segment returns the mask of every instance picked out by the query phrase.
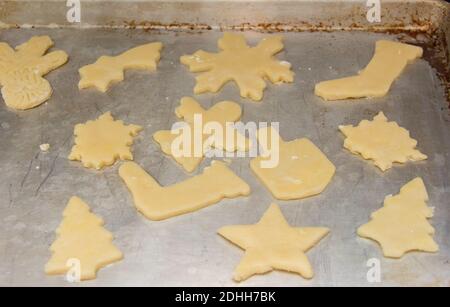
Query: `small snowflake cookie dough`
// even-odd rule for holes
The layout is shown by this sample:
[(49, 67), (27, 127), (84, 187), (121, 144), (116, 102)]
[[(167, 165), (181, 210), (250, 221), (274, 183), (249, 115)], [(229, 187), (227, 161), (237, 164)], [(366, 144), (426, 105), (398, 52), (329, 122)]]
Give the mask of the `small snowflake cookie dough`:
[(437, 244), (433, 239), (435, 231), (427, 220), (433, 216), (433, 209), (427, 206), (428, 196), (425, 186), (421, 178), (416, 178), (401, 188), (400, 193), (394, 196), (390, 195), (385, 198), (384, 207), (371, 214), (371, 221), (357, 229), (357, 233), (360, 237), (371, 239), (379, 243), (383, 251), (384, 257), (395, 258), (401, 258), (406, 252), (415, 251), (429, 252), (433, 253), (438, 252), (439, 248)]
[(196, 79), (196, 85), (194, 89), (194, 94), (199, 94), (207, 92), (218, 92), (228, 81), (234, 81), (240, 89), (240, 96), (257, 101), (262, 99), (264, 90), (266, 86), (265, 78), (276, 84), (284, 82), (293, 82), (294, 74), (290, 69), (290, 63), (279, 61), (273, 57), (283, 49), (282, 36), (271, 36), (262, 40), (257, 46), (253, 47), (248, 46), (243, 35), (239, 34), (226, 32), (223, 37), (219, 40), (218, 45), (220, 52), (216, 53), (210, 53), (200, 50), (191, 55), (185, 55), (180, 58), (181, 63), (189, 66), (190, 72), (198, 72), (202, 73)]
[[(224, 101), (217, 103), (206, 111), (197, 101), (189, 97), (182, 97), (180, 105), (175, 111), (177, 117), (185, 121), (186, 125), (179, 126), (180, 129), (170, 130), (161, 130), (156, 132), (153, 136), (154, 140), (160, 145), (161, 149), (164, 153), (173, 157), (176, 162), (182, 166), (185, 171), (192, 172), (196, 169), (203, 159), (207, 151), (213, 148), (229, 152), (242, 151), (248, 151), (250, 146), (250, 141), (233, 127), (229, 125), (238, 121), (241, 117), (242, 113), (242, 109), (237, 103), (230, 101)], [(210, 132), (206, 132), (208, 125), (212, 128)], [(188, 142), (189, 148), (184, 148), (185, 142)], [(172, 152), (175, 148), (177, 152)]]
[(411, 138), (409, 132), (405, 129), (401, 127), (395, 122), (390, 122), (381, 111), (372, 121), (364, 120), (360, 122), (358, 126), (355, 127), (351, 125), (343, 126), (339, 126), (340, 131), (346, 136), (344, 143), (344, 147), (355, 154), (359, 154), (365, 159), (372, 160), (376, 166), (385, 171), (391, 168), (394, 162), (405, 163), (409, 161), (419, 161), (427, 159), (427, 156), (415, 149), (417, 141)]
[(250, 194), (250, 187), (239, 177), (227, 167), (225, 163), (217, 161), (213, 161), (210, 167), (205, 168), (202, 174), (190, 178), (186, 180), (167, 187), (163, 187), (150, 175), (146, 172), (137, 164), (133, 162), (128, 162), (122, 165), (119, 170), (119, 174), (132, 194), (136, 208), (145, 216), (151, 220), (161, 220), (198, 210), (216, 203), (225, 198), (235, 198), (241, 196), (246, 196)]
[(104, 223), (102, 219), (90, 212), (89, 206), (80, 199), (76, 197), (72, 197), (63, 213), (63, 219), (60, 225), (56, 230), (57, 238), (50, 248), (52, 255), (45, 267), (45, 273), (49, 275), (64, 275), (70, 270), (80, 270), (74, 274), (79, 276), (80, 281), (95, 279), (98, 270), (103, 267), (123, 259), (123, 255), (119, 249), (112, 244), (113, 235), (103, 227)]
[(76, 125), (74, 131), (75, 139), (75, 143), (68, 158), (74, 161), (81, 161), (84, 167), (89, 168), (102, 169), (103, 167), (113, 165), (117, 159), (126, 160), (132, 160), (133, 158), (130, 148), (133, 142), (133, 138), (142, 130), (142, 126), (132, 125), (126, 125), (120, 120), (115, 120), (109, 111), (93, 121), (89, 121), (84, 124), (80, 124)]
[(395, 79), (402, 73), (407, 64), (422, 56), (423, 51), (421, 47), (406, 44), (392, 41), (381, 40), (376, 42), (375, 53), (372, 59), (365, 69), (362, 70), (358, 75), (339, 79), (321, 82), (315, 85), (315, 94), (320, 97), (326, 100), (337, 100), (350, 98), (375, 97), (381, 97), (386, 95)]
[[(331, 180), (335, 172), (335, 167), (322, 151), (318, 148), (307, 138), (298, 139), (287, 142), (283, 141), (276, 130), (271, 127), (258, 130), (258, 138), (260, 145), (268, 143), (270, 147), (263, 148), (263, 155), (257, 157), (251, 160), (250, 165), (251, 169), (271, 192), (275, 198), (282, 200), (288, 200), (299, 199), (319, 194), (324, 190)], [(271, 153), (267, 156), (264, 152)]]
[(93, 87), (102, 92), (106, 92), (112, 83), (120, 82), (124, 80), (124, 70), (129, 69), (139, 69), (152, 71), (156, 70), (157, 64), (160, 58), (160, 52), (162, 48), (162, 43), (156, 42), (139, 46), (131, 49), (117, 56), (102, 56), (94, 63), (80, 68), (79, 71), (81, 78), (78, 85), (79, 89), (83, 89)]
[(272, 204), (259, 222), (253, 225), (243, 225), (227, 226), (217, 230), (220, 235), (234, 244), (245, 250), (245, 255), (240, 263), (235, 270), (233, 277), (235, 281), (239, 282), (247, 279), (256, 274), (264, 274), (276, 270), (280, 270), (299, 274), (305, 278), (310, 279), (314, 276), (313, 269), (305, 253), (314, 246), (329, 233), (329, 229), (321, 227), (309, 227), (305, 228), (293, 227), (288, 224), (277, 204)]
[(53, 46), (53, 41), (47, 36), (35, 36), (25, 43), (18, 46), (14, 49), (4, 42), (0, 42), (0, 83), (2, 96), (7, 106), (17, 110), (25, 110), (33, 108), (40, 105), (49, 99), (52, 93), (52, 89), (49, 83), (43, 76), (63, 65), (68, 61), (68, 55), (63, 51), (56, 51), (46, 54), (47, 50)]

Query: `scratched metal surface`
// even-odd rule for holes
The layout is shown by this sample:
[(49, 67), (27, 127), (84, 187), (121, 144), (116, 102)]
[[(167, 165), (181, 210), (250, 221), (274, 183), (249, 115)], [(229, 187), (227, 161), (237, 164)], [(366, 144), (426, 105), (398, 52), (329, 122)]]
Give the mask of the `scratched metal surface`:
[[(117, 165), (101, 171), (88, 170), (67, 159), (73, 141), (72, 134), (74, 125), (94, 118), (109, 110), (116, 118), (146, 127), (133, 145), (135, 160), (163, 184), (171, 184), (189, 177), (170, 159), (164, 156), (152, 140), (152, 133), (160, 129), (168, 129), (175, 120), (174, 109), (182, 96), (191, 95), (195, 76), (177, 61), (180, 55), (202, 49), (214, 51), (221, 33), (213, 31), (202, 33), (146, 32), (138, 30), (88, 30), (53, 29), (49, 30), (2, 30), (0, 40), (16, 45), (35, 35), (49, 34), (55, 42), (55, 48), (65, 50), (71, 56), (68, 64), (47, 76), (54, 89), (53, 97), (44, 105), (26, 112), (15, 112), (0, 104), (0, 230), (0, 286), (67, 285), (62, 277), (44, 276), (43, 268), (50, 255), (48, 248), (55, 238), (54, 230), (61, 221), (61, 214), (71, 196), (76, 195), (88, 202), (94, 212), (104, 218), (107, 228), (115, 234), (115, 244), (124, 252), (125, 260), (100, 270), (96, 281), (84, 282), (81, 286), (114, 285), (210, 286), (234, 286), (232, 272), (244, 253), (217, 235), (215, 231), (223, 225), (256, 223), (274, 199), (249, 170), (248, 159), (234, 159), (230, 167), (250, 184), (253, 192), (249, 197), (223, 201), (218, 204), (194, 213), (159, 222), (148, 221), (135, 210), (129, 192), (117, 174)], [(450, 285), (449, 206), (450, 124), (442, 87), (430, 65), (425, 60), (419, 60), (408, 67), (385, 98), (326, 103), (313, 95), (313, 85), (318, 81), (356, 73), (371, 59), (375, 40), (395, 37), (384, 34), (342, 32), (338, 33), (285, 33), (285, 51), (277, 56), (292, 63), (296, 75), (294, 84), (268, 87), (260, 104), (240, 98), (236, 86), (228, 85), (220, 93), (195, 96), (206, 107), (225, 99), (235, 100), (243, 106), (243, 121), (278, 121), (281, 125), (281, 134), (285, 141), (307, 136), (324, 151), (337, 167), (336, 175), (326, 190), (319, 196), (297, 201), (278, 201), (289, 223), (294, 226), (327, 226), (332, 233), (307, 254), (314, 267), (315, 277), (309, 281), (296, 275), (278, 272), (252, 278), (241, 284), (248, 286), (370, 286), (366, 279), (368, 258), (381, 259), (382, 285)], [(397, 193), (402, 185), (417, 176), (422, 176), (430, 193), (430, 205), (435, 207), (435, 216), (431, 221), (436, 229), (435, 238), (441, 249), (439, 254), (411, 253), (400, 260), (384, 260), (376, 243), (357, 238), (355, 231), (358, 226), (368, 221), (370, 213), (381, 207), (385, 195)], [(360, 120), (372, 117), (380, 111), (408, 129), (419, 142), (419, 148), (430, 157), (427, 161), (395, 167), (385, 173), (342, 148), (343, 136), (336, 130), (339, 124), (357, 124)], [(105, 94), (90, 90), (79, 91), (77, 69), (104, 54), (116, 54), (136, 45), (161, 40), (165, 45), (157, 73), (128, 72), (125, 79)], [(250, 43), (256, 43), (264, 34), (245, 32)], [(44, 142), (52, 145), (49, 153), (41, 153), (38, 146)]]

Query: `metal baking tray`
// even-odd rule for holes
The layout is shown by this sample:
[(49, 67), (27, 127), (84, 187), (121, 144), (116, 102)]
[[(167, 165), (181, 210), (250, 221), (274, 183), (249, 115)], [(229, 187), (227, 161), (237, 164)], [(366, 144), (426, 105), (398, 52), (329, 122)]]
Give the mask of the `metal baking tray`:
[[(240, 285), (254, 286), (450, 286), (450, 202), (450, 122), (445, 79), (448, 75), (447, 44), (450, 32), (449, 5), (442, 1), (382, 1), (382, 23), (370, 24), (365, 19), (366, 1), (82, 1), (81, 24), (71, 24), (66, 21), (66, 1), (0, 1), (0, 40), (16, 46), (35, 35), (51, 35), (57, 49), (65, 50), (70, 56), (68, 64), (46, 76), (55, 90), (51, 99), (40, 107), (24, 112), (13, 112), (0, 102), (0, 243), (0, 286), (43, 286), (68, 285), (62, 277), (48, 277), (43, 272), (62, 212), (71, 196), (77, 195), (89, 203), (93, 211), (106, 220), (106, 228), (115, 234), (115, 243), (125, 254), (124, 260), (100, 271), (96, 280), (82, 283), (83, 286), (117, 285), (178, 286), (235, 286), (231, 274), (243, 255), (242, 251), (217, 235), (216, 230), (224, 225), (256, 223), (272, 202), (279, 203), (290, 225), (299, 226), (327, 226), (332, 232), (307, 254), (315, 269), (315, 277), (310, 281), (289, 273), (277, 272), (252, 278)], [(197, 212), (159, 222), (148, 221), (137, 212), (127, 189), (117, 174), (117, 164), (102, 171), (88, 170), (67, 158), (73, 142), (73, 127), (110, 110), (116, 118), (146, 127), (133, 145), (135, 160), (163, 184), (172, 184), (190, 176), (161, 152), (151, 138), (154, 131), (169, 128), (176, 119), (174, 111), (181, 97), (193, 95), (194, 75), (178, 62), (180, 55), (192, 53), (199, 49), (214, 51), (222, 30), (241, 30), (251, 44), (274, 32), (283, 32), (285, 48), (277, 57), (291, 62), (296, 75), (294, 84), (269, 85), (261, 104), (240, 98), (236, 87), (228, 84), (220, 93), (194, 96), (205, 108), (222, 100), (234, 100), (243, 106), (243, 121), (279, 121), (282, 138), (289, 140), (306, 136), (321, 148), (337, 167), (336, 175), (325, 191), (318, 196), (298, 201), (276, 201), (249, 170), (249, 159), (234, 159), (230, 167), (251, 185), (252, 193), (249, 197), (227, 200)], [(438, 254), (410, 253), (400, 260), (384, 259), (376, 243), (356, 237), (355, 228), (368, 221), (370, 213), (381, 207), (385, 195), (398, 193), (402, 185), (419, 175), (425, 181), (435, 213), (432, 223), (436, 230), (435, 238), (441, 249)], [(424, 46), (425, 57), (408, 66), (386, 97), (326, 103), (314, 95), (313, 88), (317, 81), (353, 74), (366, 65), (372, 55), (375, 41), (383, 38), (404, 41)], [(356, 124), (363, 119), (371, 118), (380, 111), (408, 129), (418, 141), (419, 149), (428, 155), (428, 161), (396, 166), (385, 173), (342, 148), (343, 137), (336, 128), (341, 124)], [(127, 72), (125, 80), (104, 94), (91, 90), (78, 91), (78, 68), (105, 54), (116, 54), (136, 45), (156, 41), (164, 42), (164, 48), (157, 72)], [(367, 261), (372, 258), (380, 259), (381, 283), (369, 283)], [(39, 145), (45, 143), (52, 145), (48, 153), (40, 152)], [(205, 160), (199, 171), (211, 161)]]

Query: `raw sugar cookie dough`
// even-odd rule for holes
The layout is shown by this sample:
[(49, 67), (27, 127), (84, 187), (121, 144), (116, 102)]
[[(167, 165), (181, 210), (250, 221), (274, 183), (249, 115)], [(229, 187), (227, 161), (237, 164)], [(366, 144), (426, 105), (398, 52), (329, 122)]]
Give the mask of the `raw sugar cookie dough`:
[(289, 226), (277, 204), (272, 204), (259, 222), (253, 225), (245, 225), (227, 226), (218, 230), (218, 233), (226, 239), (245, 250), (245, 255), (235, 270), (233, 276), (234, 280), (238, 282), (243, 281), (256, 274), (264, 274), (276, 270), (280, 270), (299, 274), (305, 278), (310, 279), (314, 276), (313, 269), (305, 253), (314, 246), (329, 233), (329, 229), (321, 227), (310, 227), (302, 228)]
[(240, 96), (257, 101), (262, 99), (264, 90), (266, 86), (265, 78), (269, 80), (273, 83), (293, 82), (294, 74), (291, 70), (289, 63), (279, 61), (273, 57), (284, 48), (281, 36), (270, 36), (262, 40), (257, 46), (253, 47), (248, 46), (243, 35), (234, 33), (226, 32), (223, 37), (218, 41), (218, 46), (220, 50), (218, 53), (211, 53), (200, 50), (191, 55), (185, 55), (180, 58), (181, 63), (187, 65), (191, 72), (200, 72), (201, 74), (196, 77), (196, 85), (194, 88), (194, 93), (199, 94), (207, 92), (218, 92), (228, 81), (234, 81), (240, 89)]
[(123, 259), (123, 255), (120, 251), (112, 242), (113, 236), (110, 232), (103, 228), (104, 222), (102, 219), (90, 212), (89, 206), (80, 199), (76, 197), (72, 197), (63, 213), (63, 219), (60, 225), (56, 230), (57, 238), (50, 248), (52, 255), (45, 267), (46, 274), (51, 275), (64, 275), (73, 267), (79, 268), (79, 276), (80, 280), (88, 280), (95, 279), (98, 270), (105, 266)]
[(146, 172), (137, 164), (133, 162), (128, 162), (122, 165), (119, 170), (119, 174), (132, 194), (136, 208), (145, 216), (149, 219), (154, 220), (161, 220), (170, 218), (179, 215), (195, 211), (216, 203), (225, 198), (235, 198), (241, 196), (246, 196), (250, 194), (250, 186), (227, 167), (225, 163), (217, 161), (213, 161), (210, 167), (205, 168), (202, 173), (170, 186), (162, 187), (151, 175)]
[(106, 92), (113, 83), (116, 83), (124, 80), (124, 71), (128, 69), (137, 69), (153, 71), (156, 70), (157, 64), (160, 58), (160, 52), (163, 46), (161, 42), (156, 42), (139, 46), (131, 49), (117, 56), (102, 56), (94, 63), (80, 68), (79, 71), (81, 78), (78, 85), (79, 89), (83, 89), (93, 87), (102, 92)]
[(355, 154), (359, 154), (365, 159), (372, 160), (377, 167), (384, 171), (392, 168), (394, 162), (405, 163), (409, 161), (419, 161), (427, 159), (427, 156), (415, 149), (418, 142), (410, 137), (409, 131), (401, 127), (395, 122), (390, 122), (381, 111), (372, 121), (364, 120), (359, 123), (356, 127), (350, 125), (344, 126), (339, 126), (340, 131), (346, 136), (344, 143), (344, 147)]
[(427, 206), (428, 196), (423, 180), (420, 178), (416, 178), (401, 188), (400, 193), (394, 196), (390, 195), (385, 198), (384, 207), (371, 214), (371, 221), (359, 228), (357, 232), (359, 236), (373, 240), (379, 243), (383, 251), (384, 257), (396, 258), (400, 258), (406, 253), (411, 251), (436, 252), (440, 249), (437, 244), (433, 239), (435, 231), (428, 221), (433, 215), (433, 209)]
[(52, 93), (52, 89), (49, 83), (43, 76), (63, 65), (68, 61), (68, 55), (63, 51), (56, 51), (46, 54), (47, 50), (53, 46), (53, 42), (49, 36), (35, 36), (25, 43), (18, 46), (14, 49), (4, 42), (0, 42), (0, 80), (1, 92), (6, 105), (11, 108), (19, 110), (25, 110), (33, 108), (42, 104), (50, 98)]
[(421, 57), (423, 52), (422, 48), (415, 46), (392, 41), (382, 40), (376, 42), (375, 53), (372, 59), (365, 69), (362, 70), (358, 75), (339, 79), (321, 82), (315, 85), (315, 94), (320, 97), (326, 100), (336, 100), (349, 98), (376, 97), (381, 97), (386, 95), (395, 79), (399, 76), (407, 65), (416, 59)]
[[(180, 104), (175, 111), (177, 117), (185, 121), (186, 125), (181, 131), (163, 130), (157, 131), (153, 136), (154, 140), (160, 145), (161, 149), (165, 154), (169, 155), (188, 172), (192, 172), (196, 169), (203, 159), (206, 151), (212, 148), (222, 150), (229, 152), (242, 151), (248, 151), (250, 146), (250, 142), (246, 137), (242, 135), (234, 128), (227, 129), (227, 125), (233, 124), (241, 118), (242, 113), (242, 109), (237, 103), (230, 101), (222, 101), (217, 103), (206, 111), (197, 101), (189, 97), (182, 97)], [(183, 142), (179, 143), (174, 143), (178, 140), (182, 140), (185, 136), (189, 142), (189, 148), (185, 150)], [(214, 125), (214, 130), (208, 133), (202, 130), (209, 125)], [(200, 137), (196, 138), (197, 129), (202, 129), (199, 133)], [(224, 132), (219, 136), (217, 129)], [(178, 153), (173, 153), (173, 148), (177, 149)], [(226, 139), (230, 138), (231, 142)]]
[(143, 129), (141, 126), (133, 125), (126, 125), (120, 120), (115, 120), (109, 111), (93, 121), (89, 121), (84, 124), (80, 124), (76, 125), (74, 130), (75, 140), (75, 144), (72, 148), (71, 152), (69, 156), (69, 160), (80, 161), (87, 168), (101, 169), (106, 166), (109, 166), (115, 163), (117, 159), (126, 160), (132, 160), (133, 158), (130, 148), (133, 142), (133, 138)]
[[(269, 157), (259, 156), (251, 160), (250, 165), (251, 169), (277, 199), (286, 200), (300, 199), (321, 193), (329, 183), (334, 175), (335, 171), (335, 167), (322, 151), (318, 148), (307, 138), (297, 139), (292, 141), (286, 142), (282, 140), (278, 133), (273, 127), (260, 129), (258, 132), (258, 139), (260, 144), (269, 144), (270, 147), (262, 150), (271, 153)], [(272, 145), (273, 140), (278, 140), (280, 146)], [(278, 161), (276, 161), (276, 156), (278, 156)]]

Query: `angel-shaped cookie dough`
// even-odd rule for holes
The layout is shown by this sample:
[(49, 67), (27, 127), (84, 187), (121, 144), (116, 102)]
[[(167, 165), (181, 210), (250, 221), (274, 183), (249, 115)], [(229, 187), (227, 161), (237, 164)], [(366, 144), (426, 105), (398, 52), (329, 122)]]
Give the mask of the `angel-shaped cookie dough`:
[(49, 48), (53, 46), (53, 41), (47, 36), (37, 36), (31, 38), (29, 41), (16, 47), (15, 50), (6, 43), (0, 41), (0, 84), (2, 88), (1, 92), (6, 105), (14, 109), (20, 110), (24, 110), (36, 107), (48, 100), (52, 93), (52, 89), (49, 83), (43, 76), (66, 63), (68, 59), (68, 55), (63, 51), (55, 51), (44, 55)]

